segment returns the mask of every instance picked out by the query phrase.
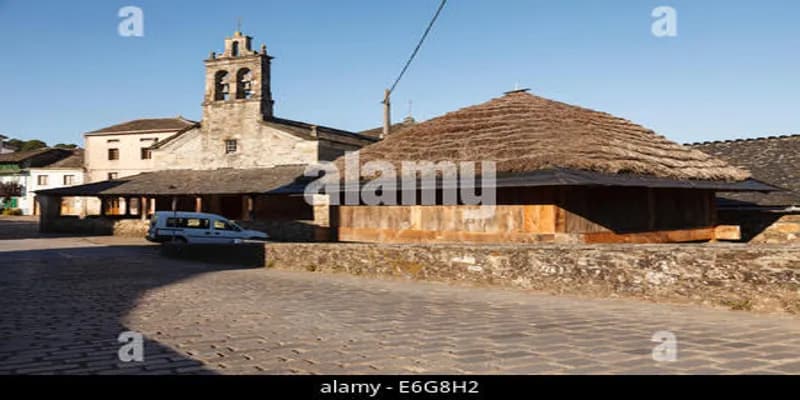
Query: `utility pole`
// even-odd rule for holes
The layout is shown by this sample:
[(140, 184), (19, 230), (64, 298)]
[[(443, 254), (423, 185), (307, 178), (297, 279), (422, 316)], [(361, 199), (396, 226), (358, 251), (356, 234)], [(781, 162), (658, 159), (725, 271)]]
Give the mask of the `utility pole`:
[(380, 137), (382, 139), (386, 137), (390, 134), (391, 124), (391, 100), (390, 102), (391, 90), (386, 88), (385, 92), (385, 96), (383, 101), (384, 109), (384, 120), (383, 129), (382, 133)]

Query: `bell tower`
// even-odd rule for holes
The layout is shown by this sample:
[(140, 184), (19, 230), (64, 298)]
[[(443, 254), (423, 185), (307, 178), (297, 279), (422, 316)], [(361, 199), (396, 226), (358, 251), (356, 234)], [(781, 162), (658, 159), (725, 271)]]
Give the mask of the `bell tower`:
[(272, 57), (267, 54), (266, 46), (262, 45), (259, 51), (252, 50), (252, 38), (237, 31), (233, 36), (225, 39), (224, 51), (219, 55), (212, 51), (205, 63), (206, 71), (206, 82), (203, 106), (203, 122), (211, 125), (228, 122), (232, 119), (267, 119), (273, 116), (273, 103), (270, 84), (271, 63)]

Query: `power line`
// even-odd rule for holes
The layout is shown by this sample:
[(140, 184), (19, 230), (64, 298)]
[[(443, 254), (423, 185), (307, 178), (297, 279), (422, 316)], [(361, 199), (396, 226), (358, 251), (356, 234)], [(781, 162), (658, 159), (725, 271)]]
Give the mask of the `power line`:
[(397, 78), (394, 83), (389, 90), (389, 94), (393, 92), (417, 54), (440, 14), (447, 2), (447, 0), (442, 0), (440, 5), (414, 50)]

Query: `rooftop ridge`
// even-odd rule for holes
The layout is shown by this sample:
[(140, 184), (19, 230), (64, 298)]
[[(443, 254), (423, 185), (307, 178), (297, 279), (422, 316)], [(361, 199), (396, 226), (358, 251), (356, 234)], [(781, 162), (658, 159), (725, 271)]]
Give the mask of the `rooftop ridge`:
[(800, 137), (800, 133), (795, 134), (774, 135), (749, 138), (727, 139), (707, 141), (685, 143), (686, 146), (693, 146), (714, 144), (727, 143), (733, 143), (750, 142), (772, 140), (791, 138), (796, 137)]

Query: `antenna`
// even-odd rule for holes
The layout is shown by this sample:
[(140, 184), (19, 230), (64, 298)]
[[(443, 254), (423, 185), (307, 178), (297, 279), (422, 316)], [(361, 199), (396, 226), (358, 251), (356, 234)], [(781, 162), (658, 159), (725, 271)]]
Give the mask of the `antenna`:
[(242, 21), (242, 17), (237, 17), (237, 32), (241, 32)]

